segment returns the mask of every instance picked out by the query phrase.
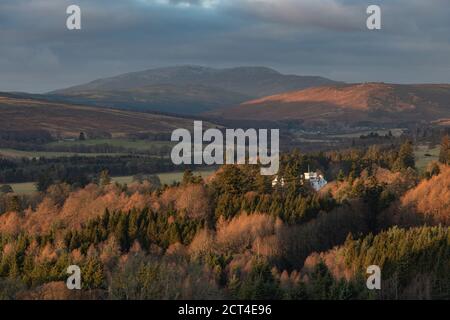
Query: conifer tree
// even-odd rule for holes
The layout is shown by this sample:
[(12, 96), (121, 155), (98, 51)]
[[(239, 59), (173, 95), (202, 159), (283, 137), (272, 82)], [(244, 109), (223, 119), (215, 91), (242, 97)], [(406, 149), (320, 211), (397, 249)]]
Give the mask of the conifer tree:
[(450, 163), (450, 137), (447, 133), (442, 139), (440, 149), (439, 160), (441, 163), (449, 165)]
[(398, 171), (401, 171), (410, 168), (415, 168), (415, 160), (413, 147), (412, 142), (408, 141), (407, 140), (400, 148), (399, 153), (396, 161), (394, 165), (394, 169)]
[(100, 174), (99, 181), (99, 185), (102, 186), (106, 186), (110, 184), (111, 183), (111, 179), (109, 175), (109, 171), (107, 170), (103, 170)]

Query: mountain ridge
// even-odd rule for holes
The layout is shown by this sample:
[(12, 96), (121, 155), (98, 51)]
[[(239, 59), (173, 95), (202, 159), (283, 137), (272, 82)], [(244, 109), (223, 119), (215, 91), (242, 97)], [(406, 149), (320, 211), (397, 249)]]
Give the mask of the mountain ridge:
[[(220, 69), (190, 65), (150, 69), (142, 71), (127, 73), (107, 78), (99, 79), (80, 85), (53, 91), (48, 94), (70, 102), (80, 101), (87, 104), (112, 106), (116, 108), (161, 111), (190, 114), (196, 114), (244, 102), (256, 98), (288, 91), (302, 89), (322, 85), (340, 83), (332, 80), (317, 76), (308, 76), (286, 75), (268, 67), (241, 67)], [(165, 87), (169, 94), (158, 94), (161, 87)], [(117, 91), (122, 92), (122, 98), (117, 98)]]
[(234, 107), (224, 109), (208, 115), (230, 119), (265, 120), (283, 121), (288, 120), (343, 122), (351, 123), (358, 121), (389, 122), (396, 121), (434, 121), (450, 117), (450, 84), (425, 84), (405, 85), (382, 83), (358, 83), (356, 84), (342, 84), (331, 86), (323, 86), (279, 94), (248, 101)]

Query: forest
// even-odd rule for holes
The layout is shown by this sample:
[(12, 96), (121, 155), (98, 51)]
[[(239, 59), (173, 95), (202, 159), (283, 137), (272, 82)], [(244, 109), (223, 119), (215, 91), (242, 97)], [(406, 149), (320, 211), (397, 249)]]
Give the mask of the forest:
[[(431, 162), (424, 171), (416, 168), (413, 142), (405, 140), (401, 145), (374, 145), (335, 151), (304, 153), (298, 150), (284, 153), (281, 158), (279, 175), (287, 182), (283, 185), (272, 186), (273, 177), (260, 175), (260, 168), (255, 165), (224, 165), (212, 176), (205, 179), (186, 170), (182, 181), (171, 185), (161, 185), (145, 178), (127, 185), (111, 182), (109, 174), (128, 169), (119, 165), (108, 172), (101, 165), (89, 164), (92, 173), (102, 169), (98, 179), (87, 179), (83, 184), (56, 174), (34, 194), (18, 196), (4, 185), (0, 189), (0, 299), (291, 299), (295, 300), (350, 299), (450, 299), (450, 138), (445, 136), (441, 140), (439, 162)], [(369, 290), (366, 286), (366, 267), (377, 264), (382, 270), (382, 290)], [(82, 290), (68, 290), (66, 286), (67, 268), (77, 264), (82, 270)], [(318, 192), (300, 177), (311, 169), (324, 175), (329, 183)], [(2, 159), (2, 175), (17, 174), (28, 167)], [(51, 167), (43, 158), (30, 164), (42, 172)], [(69, 168), (68, 163), (53, 163), (54, 167)]]

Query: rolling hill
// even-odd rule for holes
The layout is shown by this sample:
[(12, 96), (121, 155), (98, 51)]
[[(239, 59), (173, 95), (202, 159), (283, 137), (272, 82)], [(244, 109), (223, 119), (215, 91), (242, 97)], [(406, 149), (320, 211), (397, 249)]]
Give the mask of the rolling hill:
[(246, 102), (237, 106), (210, 113), (209, 115), (224, 119), (230, 119), (270, 121), (285, 121), (298, 120), (308, 123), (338, 123), (353, 124), (361, 122), (376, 123), (401, 123), (405, 122), (435, 121), (450, 118), (450, 85), (403, 85), (379, 83), (366, 83), (362, 84), (344, 84), (329, 86), (324, 86), (274, 95)]
[(89, 134), (87, 135), (119, 137), (142, 135), (162, 135), (171, 133), (174, 129), (183, 127), (188, 128), (192, 127), (192, 120), (151, 113), (137, 112), (63, 103), (27, 97), (28, 95), (0, 93), (0, 132), (6, 132), (45, 131), (54, 136), (71, 137), (77, 137), (81, 131)]
[(252, 98), (245, 95), (216, 88), (208, 87), (201, 85), (179, 85), (159, 84), (127, 89), (107, 90), (86, 90), (76, 91), (67, 95), (53, 95), (48, 98), (65, 102), (80, 103), (102, 107), (103, 106), (126, 110), (147, 111), (165, 112), (173, 114), (195, 114), (200, 113), (227, 105), (235, 105)]
[(271, 69), (262, 67), (244, 67), (224, 69), (217, 69), (198, 66), (180, 66), (154, 69), (138, 72), (129, 73), (109, 78), (96, 80), (89, 83), (65, 89), (50, 92), (51, 98), (74, 103), (92, 104), (100, 106), (107, 106), (124, 109), (150, 110), (184, 114), (194, 114), (234, 105), (253, 99), (288, 91), (297, 90), (318, 86), (336, 84), (337, 82), (321, 77), (289, 75), (285, 75)]

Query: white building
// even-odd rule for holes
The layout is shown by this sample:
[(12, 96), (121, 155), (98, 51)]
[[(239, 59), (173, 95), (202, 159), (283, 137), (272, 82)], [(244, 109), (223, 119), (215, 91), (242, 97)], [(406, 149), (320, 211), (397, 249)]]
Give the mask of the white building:
[[(313, 189), (317, 191), (318, 191), (324, 187), (327, 183), (327, 182), (322, 175), (315, 172), (308, 172), (301, 176), (301, 182), (303, 183), (306, 181), (308, 181)], [(285, 185), (285, 180), (283, 177), (275, 176), (275, 177), (272, 182), (272, 187), (276, 187), (279, 186), (284, 187)]]
[(316, 172), (306, 172), (308, 173), (304, 173), (304, 179), (305, 181), (309, 181), (313, 189), (314, 189), (317, 191), (321, 190), (326, 184), (327, 186), (327, 182), (321, 174), (317, 174)]

